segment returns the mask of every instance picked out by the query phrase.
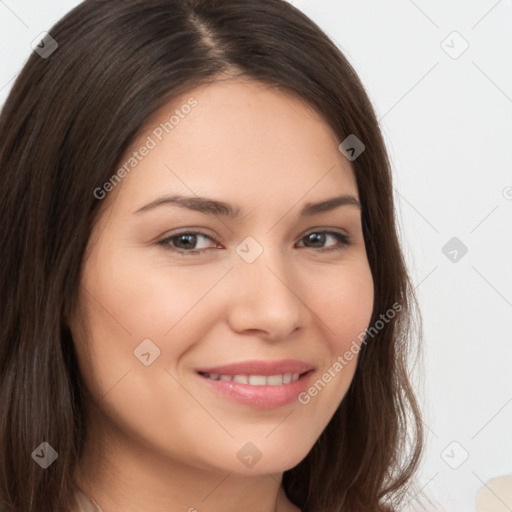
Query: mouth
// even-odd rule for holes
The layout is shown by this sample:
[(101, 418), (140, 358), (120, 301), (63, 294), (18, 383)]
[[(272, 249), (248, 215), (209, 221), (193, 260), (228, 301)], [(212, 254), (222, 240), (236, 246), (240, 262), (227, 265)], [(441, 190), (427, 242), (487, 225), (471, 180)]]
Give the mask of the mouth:
[(298, 403), (298, 395), (304, 392), (308, 387), (315, 370), (311, 369), (301, 373), (297, 372), (271, 375), (241, 374), (230, 375), (197, 371), (196, 374), (200, 380), (215, 397), (259, 409), (275, 409), (294, 402)]
[(234, 375), (203, 372), (198, 372), (198, 374), (213, 381), (232, 382), (253, 386), (277, 386), (286, 385), (295, 382), (300, 378), (308, 373), (312, 372), (314, 370), (309, 370), (302, 373), (289, 373), (270, 375), (258, 375), (238, 374)]

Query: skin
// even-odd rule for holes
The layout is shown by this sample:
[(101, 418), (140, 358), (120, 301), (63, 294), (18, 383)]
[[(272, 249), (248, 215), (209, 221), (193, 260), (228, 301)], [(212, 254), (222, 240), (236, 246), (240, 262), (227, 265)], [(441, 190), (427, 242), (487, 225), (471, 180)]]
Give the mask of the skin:
[[(357, 355), (305, 406), (296, 400), (284, 406), (262, 410), (217, 396), (197, 375), (194, 369), (254, 359), (275, 360), (290, 358), (310, 362), (315, 368), (312, 384), (348, 349), (370, 322), (373, 303), (373, 283), (363, 238), (360, 208), (348, 205), (302, 219), (297, 215), (304, 204), (348, 193), (359, 199), (356, 181), (349, 161), (338, 151), (339, 140), (318, 114), (299, 98), (260, 83), (228, 79), (190, 90), (151, 117), (125, 155), (130, 156), (169, 114), (193, 96), (199, 104), (103, 199), (101, 213), (90, 237), (81, 279), (79, 306), (71, 323), (80, 368), (89, 393), (86, 446), (75, 476), (78, 486), (107, 512), (222, 511), (287, 512), (300, 510), (287, 499), (281, 486), (282, 473), (298, 464), (307, 455), (343, 399), (356, 369)], [(135, 210), (165, 194), (201, 195), (239, 205), (245, 214), (238, 220), (212, 216), (168, 204), (136, 215)], [(179, 254), (157, 243), (179, 231), (206, 233), (188, 246), (206, 250), (196, 255)], [(263, 247), (263, 253), (249, 265), (235, 250), (250, 235)], [(133, 353), (143, 339), (151, 339), (161, 354), (147, 367)], [(263, 456), (253, 467), (246, 467), (236, 455), (247, 442), (255, 444)], [(304, 235), (315, 227), (350, 235), (351, 244), (345, 247), (330, 234), (317, 241)], [(174, 248), (184, 248), (183, 238), (176, 237)], [(321, 251), (340, 245), (341, 251)]]

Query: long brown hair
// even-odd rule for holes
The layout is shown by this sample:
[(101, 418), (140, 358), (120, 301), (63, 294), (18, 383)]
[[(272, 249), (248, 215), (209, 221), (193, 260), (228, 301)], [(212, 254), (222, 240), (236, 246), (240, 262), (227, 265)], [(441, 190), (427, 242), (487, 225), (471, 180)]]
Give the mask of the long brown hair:
[[(7, 510), (19, 512), (68, 512), (74, 506), (72, 477), (85, 439), (84, 389), (67, 320), (76, 303), (84, 251), (101, 203), (92, 192), (110, 179), (122, 155), (150, 115), (178, 94), (212, 81), (226, 70), (295, 93), (317, 110), (342, 142), (351, 133), (365, 144), (365, 151), (352, 162), (362, 206), (363, 232), (375, 288), (372, 326), (396, 303), (401, 310), (361, 346), (356, 372), (345, 398), (312, 449), (298, 465), (283, 474), (283, 485), (289, 499), (305, 512), (379, 512), (396, 510), (409, 491), (422, 454), (423, 434), (420, 411), (411, 386), (409, 357), (416, 349), (411, 332), (422, 323), (397, 237), (390, 165), (375, 113), (356, 72), (333, 42), (308, 17), (284, 0), (85, 0), (48, 31), (59, 46), (49, 55), (32, 54), (17, 78), (0, 115), (0, 245), (2, 252), (0, 276), (0, 411), (0, 498)], [(45, 470), (34, 462), (32, 453), (44, 441), (57, 450), (58, 459)]]

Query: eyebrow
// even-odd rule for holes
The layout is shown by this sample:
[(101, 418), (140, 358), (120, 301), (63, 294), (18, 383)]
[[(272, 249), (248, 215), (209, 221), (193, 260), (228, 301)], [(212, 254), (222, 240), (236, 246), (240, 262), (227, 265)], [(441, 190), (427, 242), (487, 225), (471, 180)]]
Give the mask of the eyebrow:
[[(134, 214), (138, 214), (147, 211), (166, 205), (173, 205), (203, 213), (208, 215), (219, 216), (223, 216), (235, 219), (242, 217), (242, 210), (240, 206), (234, 205), (224, 202), (208, 198), (177, 195), (171, 195), (158, 198), (135, 211)], [(361, 209), (361, 205), (357, 198), (352, 195), (342, 195), (317, 202), (310, 202), (305, 204), (300, 213), (301, 217), (308, 216), (312, 216), (323, 212), (330, 211), (338, 207), (350, 205)]]

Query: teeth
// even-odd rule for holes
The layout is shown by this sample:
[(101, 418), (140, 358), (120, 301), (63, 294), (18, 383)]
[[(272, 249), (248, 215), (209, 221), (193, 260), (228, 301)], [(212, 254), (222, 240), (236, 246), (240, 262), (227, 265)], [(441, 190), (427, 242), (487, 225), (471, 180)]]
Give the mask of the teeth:
[[(261, 379), (263, 380), (263, 384), (274, 385), (280, 385), (284, 383), (284, 375), (275, 375), (273, 376), (269, 376), (265, 379), (263, 376)], [(251, 377), (250, 380), (250, 384), (253, 384), (252, 379), (260, 378), (261, 377)]]
[(291, 373), (268, 376), (252, 375), (233, 375), (235, 376), (227, 375), (211, 374), (205, 373), (204, 376), (213, 380), (230, 381), (257, 386), (276, 386), (296, 381), (300, 375), (299, 373)]
[[(266, 385), (268, 379), (264, 376), (249, 376), (248, 381), (249, 385), (255, 385), (257, 386)], [(279, 377), (281, 376), (277, 376), (277, 377), (281, 382), (282, 383), (282, 378)]]

